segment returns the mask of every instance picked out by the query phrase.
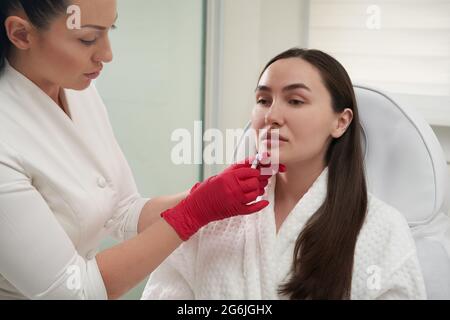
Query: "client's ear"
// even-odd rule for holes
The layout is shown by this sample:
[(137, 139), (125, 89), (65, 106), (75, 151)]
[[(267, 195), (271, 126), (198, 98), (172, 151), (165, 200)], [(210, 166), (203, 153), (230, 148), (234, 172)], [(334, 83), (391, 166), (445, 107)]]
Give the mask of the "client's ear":
[(353, 119), (353, 112), (351, 109), (347, 108), (341, 113), (337, 116), (334, 127), (331, 133), (332, 137), (337, 139), (344, 135), (351, 123)]

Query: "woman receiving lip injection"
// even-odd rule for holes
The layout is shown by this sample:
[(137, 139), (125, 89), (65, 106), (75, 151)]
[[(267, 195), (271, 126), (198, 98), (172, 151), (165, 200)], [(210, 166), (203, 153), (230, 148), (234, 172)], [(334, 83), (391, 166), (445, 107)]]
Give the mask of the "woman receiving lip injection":
[[(118, 298), (136, 285), (157, 267), (177, 247), (209, 222), (257, 212), (269, 204), (265, 200), (254, 202), (263, 192), (270, 176), (261, 175), (259, 168), (252, 168), (249, 161), (233, 166), (182, 194), (151, 199), (144, 198), (139, 195), (130, 169), (116, 141), (103, 103), (91, 81), (100, 75), (104, 63), (110, 62), (113, 58), (108, 33), (114, 25), (117, 15), (116, 0), (0, 0), (0, 299), (95, 299)], [(82, 10), (81, 29), (67, 29), (67, 8), (75, 4)], [(102, 239), (112, 234), (124, 242), (100, 253), (97, 249)]]
[[(424, 282), (418, 261), (415, 245), (407, 223), (402, 214), (367, 192), (363, 161), (358, 110), (351, 80), (342, 65), (329, 55), (317, 50), (294, 49), (279, 54), (269, 62), (262, 73), (256, 90), (252, 126), (256, 131), (268, 131), (258, 143), (258, 147), (265, 146), (270, 151), (278, 147), (279, 159), (288, 169), (271, 178), (265, 194), (260, 200), (268, 200), (270, 205), (255, 215), (238, 217), (210, 224), (178, 249), (150, 276), (142, 299), (389, 299), (426, 299)], [(271, 131), (277, 132), (279, 139), (272, 139)]]

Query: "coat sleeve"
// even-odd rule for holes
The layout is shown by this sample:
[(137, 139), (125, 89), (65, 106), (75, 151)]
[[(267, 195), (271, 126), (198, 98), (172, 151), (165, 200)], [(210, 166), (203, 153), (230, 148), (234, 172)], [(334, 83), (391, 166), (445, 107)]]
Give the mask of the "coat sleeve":
[(142, 197), (139, 193), (131, 170), (127, 161), (122, 151), (115, 138), (113, 136), (113, 140), (116, 157), (120, 164), (120, 184), (118, 187), (119, 200), (117, 209), (113, 216), (114, 223), (112, 229), (112, 235), (117, 239), (122, 241), (127, 240), (137, 235), (139, 219), (143, 208), (150, 199)]
[(195, 280), (196, 256), (198, 244), (198, 233), (185, 243), (184, 243), (176, 250), (151, 274), (144, 291), (141, 299), (146, 300), (195, 300), (194, 286)]
[(95, 259), (86, 261), (78, 254), (70, 239), (56, 219), (54, 215), (41, 195), (32, 185), (32, 181), (23, 168), (21, 158), (8, 146), (0, 142), (0, 273), (5, 279), (25, 296), (30, 299), (107, 299), (107, 293)]

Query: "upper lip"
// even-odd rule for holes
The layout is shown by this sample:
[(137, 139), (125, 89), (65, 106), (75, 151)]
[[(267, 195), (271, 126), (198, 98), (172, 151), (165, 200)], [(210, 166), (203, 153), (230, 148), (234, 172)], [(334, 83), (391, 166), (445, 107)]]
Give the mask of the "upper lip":
[(89, 75), (99, 73), (102, 71), (103, 67), (102, 67), (96, 71), (89, 73), (85, 73)]
[[(288, 142), (289, 140), (287, 138), (280, 134), (278, 134), (279, 140), (281, 141)], [(268, 130), (267, 135), (265, 139), (270, 140), (271, 140), (272, 135), (270, 131), (269, 132)]]

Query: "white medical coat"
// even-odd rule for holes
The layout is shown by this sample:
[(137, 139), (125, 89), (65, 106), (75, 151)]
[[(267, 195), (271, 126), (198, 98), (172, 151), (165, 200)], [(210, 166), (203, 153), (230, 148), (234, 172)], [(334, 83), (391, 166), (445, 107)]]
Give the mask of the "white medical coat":
[(71, 119), (39, 88), (8, 64), (0, 79), (0, 299), (107, 299), (107, 294), (95, 258), (101, 240), (109, 234), (123, 240), (135, 236), (141, 210), (148, 200), (139, 195), (130, 169), (114, 136), (105, 107), (94, 86), (82, 91), (63, 90), (70, 114)]

